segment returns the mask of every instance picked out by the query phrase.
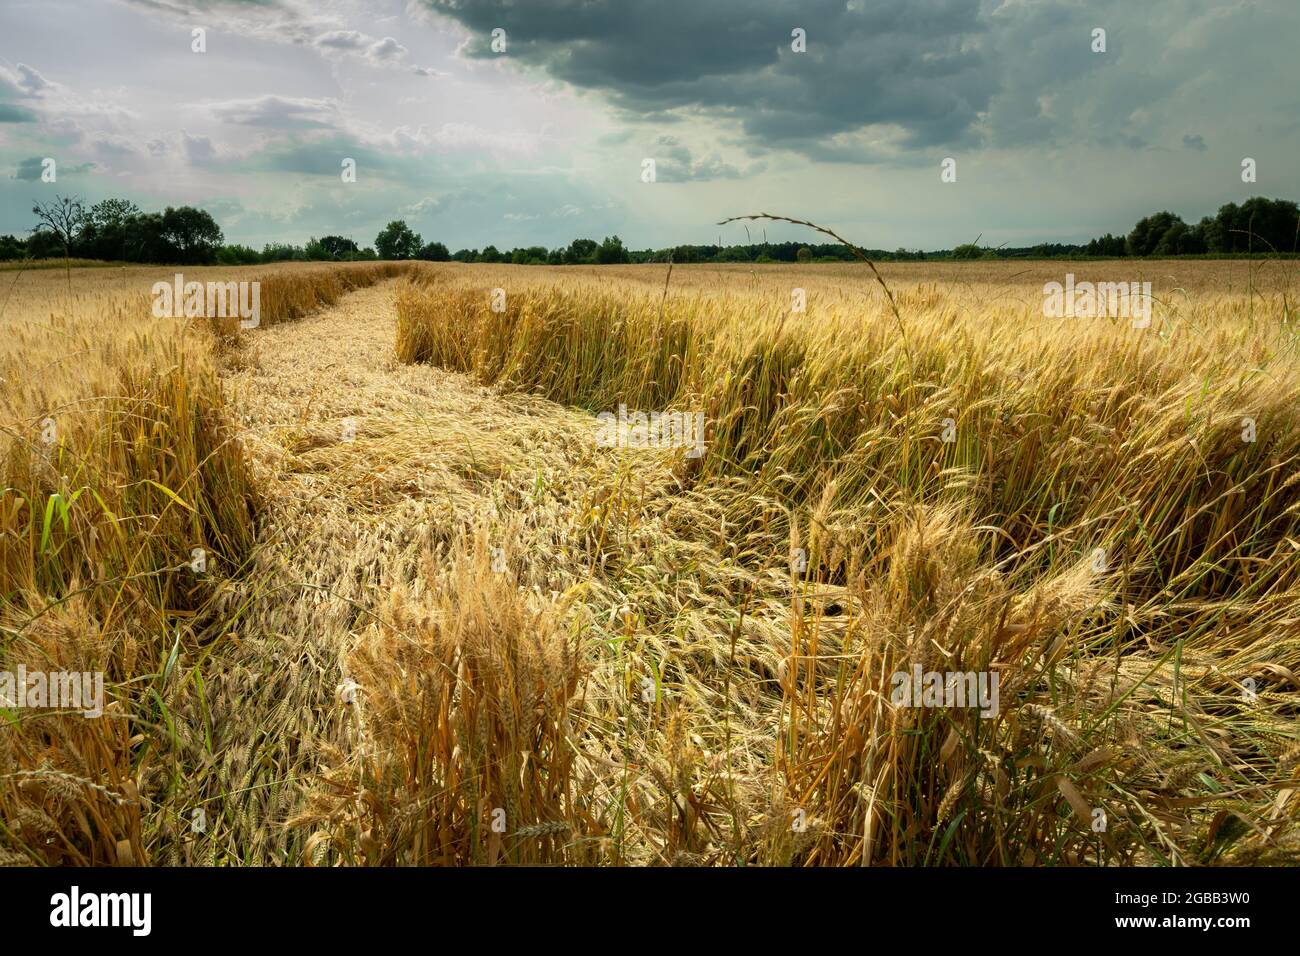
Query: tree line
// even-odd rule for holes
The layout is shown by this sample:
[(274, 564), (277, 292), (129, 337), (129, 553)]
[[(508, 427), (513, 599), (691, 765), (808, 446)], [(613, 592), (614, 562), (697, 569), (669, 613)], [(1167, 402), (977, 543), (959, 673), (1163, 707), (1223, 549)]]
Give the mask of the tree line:
[[(377, 234), (373, 246), (362, 248), (353, 239), (337, 235), (310, 238), (306, 244), (267, 243), (260, 251), (245, 245), (224, 243), (223, 231), (209, 212), (192, 206), (167, 207), (161, 212), (146, 212), (130, 200), (109, 198), (88, 206), (74, 197), (56, 197), (54, 201), (33, 205), (36, 224), (25, 239), (12, 235), (0, 236), (0, 260), (70, 258), (146, 263), (244, 265), (286, 261), (416, 260), (555, 265), (641, 263), (758, 263), (851, 261), (854, 254), (843, 244), (770, 243), (685, 245), (630, 251), (618, 236), (575, 239), (563, 247), (532, 246), (501, 250), (494, 245), (451, 252), (442, 241), (426, 242), (402, 220), (391, 221)], [(950, 250), (864, 249), (868, 256), (885, 262), (946, 259), (1219, 256), (1295, 254), (1300, 247), (1300, 209), (1293, 201), (1256, 197), (1239, 204), (1229, 203), (1192, 225), (1167, 210), (1144, 217), (1125, 235), (1106, 234), (1085, 244), (1046, 243), (1028, 247), (985, 247), (968, 242)]]
[(225, 264), (230, 265), (253, 264), (290, 260), (359, 260), (380, 258), (374, 249), (360, 249), (352, 240), (336, 235), (310, 239), (305, 246), (270, 242), (259, 251), (244, 245), (225, 243), (222, 229), (208, 211), (191, 206), (167, 207), (161, 212), (146, 212), (129, 199), (109, 198), (88, 206), (80, 198), (56, 196), (53, 201), (36, 203), (31, 210), (37, 221), (26, 239), (11, 235), (0, 236), (0, 260), (70, 258), (143, 263), (198, 265)]
[(1300, 210), (1295, 202), (1254, 197), (1241, 204), (1229, 203), (1222, 206), (1214, 217), (1204, 216), (1198, 223), (1188, 224), (1179, 216), (1166, 210), (1142, 218), (1125, 238), (1108, 235), (1093, 240), (1084, 247), (1084, 254), (1103, 256), (1145, 256), (1160, 257), (1207, 254), (1216, 255), (1236, 255), (1258, 253), (1295, 253), (1300, 245)]
[(114, 261), (200, 264), (213, 262), (222, 242), (222, 230), (207, 211), (190, 206), (168, 207), (162, 212), (147, 213), (128, 199), (105, 199), (87, 208), (81, 200), (71, 197), (57, 197), (51, 202), (34, 204), (32, 211), (38, 221), (26, 240), (10, 235), (0, 236), (0, 259), (73, 257)]
[(1296, 254), (1300, 249), (1300, 207), (1293, 201), (1255, 197), (1241, 204), (1231, 203), (1222, 205), (1214, 217), (1206, 216), (1194, 224), (1187, 223), (1179, 216), (1166, 210), (1142, 217), (1127, 235), (1106, 234), (1082, 245), (1047, 244), (1021, 249), (987, 249), (971, 244), (956, 247), (950, 254), (950, 258), (1049, 258), (1057, 256), (1114, 258), (1119, 257), (1146, 257), (1163, 258), (1194, 255), (1225, 256)]

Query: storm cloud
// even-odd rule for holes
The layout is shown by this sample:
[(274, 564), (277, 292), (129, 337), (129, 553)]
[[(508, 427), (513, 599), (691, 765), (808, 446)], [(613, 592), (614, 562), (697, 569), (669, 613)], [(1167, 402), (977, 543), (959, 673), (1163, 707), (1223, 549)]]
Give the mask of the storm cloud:
[[(757, 4), (749, 0), (672, 0), (655, 4), (540, 0), (518, 6), (506, 0), (428, 0), (431, 9), (457, 21), (472, 33), (462, 51), (471, 58), (514, 58), (579, 88), (601, 91), (627, 113), (654, 115), (665, 111), (706, 110), (732, 115), (750, 138), (773, 146), (812, 147), (840, 133), (886, 123), (903, 129), (908, 146), (955, 141), (970, 130), (998, 87), (998, 68), (989, 59), (984, 40), (989, 25), (978, 0), (890, 0), (870, 3), (827, 0)], [(492, 30), (506, 30), (505, 54), (492, 51)], [(796, 52), (797, 30), (803, 30), (805, 52)]]
[[(583, 90), (600, 92), (631, 121), (699, 114), (737, 126), (751, 152), (784, 147), (824, 161), (889, 159), (940, 146), (1007, 148), (1083, 142), (1139, 149), (1154, 142), (1162, 113), (1177, 111), (1182, 92), (1204, 84), (1207, 69), (1254, 85), (1261, 99), (1271, 98), (1277, 80), (1258, 59), (1265, 45), (1281, 56), (1300, 34), (1300, 7), (1250, 0), (1228, 3), (1194, 0), (1146, 6), (1117, 0), (1081, 4), (1064, 0), (665, 0), (653, 3), (594, 0), (421, 0), (430, 10), (469, 31), (461, 54), (471, 59), (516, 62)], [(1196, 103), (1201, 110), (1227, 109), (1243, 87), (1201, 90)], [(504, 29), (507, 49), (494, 52), (492, 34)], [(794, 31), (803, 30), (806, 52), (794, 51)]]

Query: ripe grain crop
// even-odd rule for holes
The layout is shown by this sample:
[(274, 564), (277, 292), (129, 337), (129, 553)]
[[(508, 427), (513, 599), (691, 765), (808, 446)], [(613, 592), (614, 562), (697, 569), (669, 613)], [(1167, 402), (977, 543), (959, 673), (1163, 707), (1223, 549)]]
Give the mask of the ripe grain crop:
[[(210, 270), (219, 279), (262, 278), (262, 328), (151, 317), (147, 289), (176, 270), (131, 268), (20, 276), (1, 323), (10, 334), (0, 361), (6, 491), (0, 501), (0, 668), (104, 670), (110, 703), (103, 719), (10, 709), (0, 727), (0, 849), (8, 862), (347, 865), (970, 865), (1277, 864), (1297, 862), (1300, 659), (1300, 381), (1292, 277), (1272, 262), (882, 265), (898, 314), (867, 270), (853, 265), (682, 267), (650, 266), (557, 268), (438, 264)], [(1041, 289), (1069, 269), (1083, 279), (1152, 280), (1157, 301), (1149, 329), (1110, 319), (1045, 319)], [(597, 415), (618, 410), (704, 412), (706, 450), (602, 446)], [(891, 686), (913, 670), (998, 675), (998, 711), (906, 705)], [(207, 572), (192, 571), (193, 548), (208, 554)]]
[[(618, 788), (594, 767), (567, 822), (573, 831), (614, 834), (609, 855), (621, 860), (626, 827), (637, 826), (641, 858), (653, 861), (962, 864), (1282, 862), (1296, 859), (1297, 667), (1300, 662), (1300, 381), (1290, 277), (1217, 263), (1235, 287), (1207, 283), (1198, 266), (1143, 263), (1158, 297), (1150, 329), (1108, 319), (1045, 320), (1040, 285), (1060, 269), (1037, 263), (1022, 277), (1007, 263), (929, 281), (930, 267), (889, 269), (902, 325), (862, 269), (677, 270), (687, 281), (664, 297), (645, 268), (637, 285), (488, 267), (411, 278), (398, 293), (398, 356), (464, 371), (482, 382), (584, 409), (704, 409), (708, 451), (698, 463), (678, 453), (660, 476), (645, 452), (626, 452), (638, 478), (603, 494), (598, 522), (572, 558), (592, 568), (577, 636), (593, 687), (570, 710), (575, 738), (620, 768)], [(1003, 707), (993, 720), (972, 711), (910, 709), (891, 703), (891, 675), (920, 669), (999, 674)], [(628, 706), (629, 672), (654, 676), (654, 704)], [(791, 312), (793, 286), (806, 287), (807, 312)], [(491, 288), (509, 289), (503, 311), (492, 311)], [(791, 553), (806, 553), (806, 571), (791, 572)], [(406, 740), (435, 732), (408, 726)], [(609, 607), (590, 605), (608, 587)]]

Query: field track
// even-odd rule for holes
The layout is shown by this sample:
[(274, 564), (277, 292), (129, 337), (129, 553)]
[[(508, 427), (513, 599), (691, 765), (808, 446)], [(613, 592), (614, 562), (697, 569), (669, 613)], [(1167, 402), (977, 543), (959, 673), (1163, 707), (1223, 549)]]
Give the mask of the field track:
[(238, 781), (238, 788), (223, 799), (219, 791), (193, 795), (217, 810), (218, 828), (228, 836), (207, 842), (208, 851), (254, 862), (295, 862), (300, 833), (280, 825), (301, 803), (301, 782), (313, 766), (312, 746), (323, 741), (346, 745), (343, 641), (368, 625), (382, 594), (418, 578), (422, 551), (460, 522), (491, 507), (496, 478), (527, 460), (564, 458), (564, 442), (543, 447), (539, 434), (579, 436), (584, 419), (554, 406), (495, 396), (459, 375), (428, 366), (397, 364), (393, 359), (393, 290), (391, 281), (349, 294), (335, 306), (298, 322), (272, 326), (249, 336), (248, 352), (223, 374), (244, 430), (243, 440), (269, 489), (263, 551), (247, 585), (230, 595), (231, 610), (253, 598), (237, 642), (211, 680), (212, 750), (229, 766), (206, 779)]

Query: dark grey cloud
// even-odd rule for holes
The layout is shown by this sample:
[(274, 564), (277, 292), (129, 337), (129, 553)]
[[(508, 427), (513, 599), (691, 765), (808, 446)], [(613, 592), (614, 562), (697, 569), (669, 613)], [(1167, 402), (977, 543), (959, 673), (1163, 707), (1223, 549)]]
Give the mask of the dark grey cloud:
[[(1137, 149), (1181, 133), (1153, 128), (1166, 119), (1181, 124), (1175, 110), (1193, 101), (1202, 117), (1227, 113), (1239, 89), (1266, 91), (1277, 84), (1260, 60), (1293, 44), (1300, 25), (1300, 7), (1289, 0), (1175, 0), (1159, 5), (1118, 0), (824, 0), (420, 0), (427, 8), (470, 31), (462, 55), (531, 66), (576, 87), (602, 93), (630, 119), (661, 123), (667, 118), (698, 114), (735, 124), (751, 150), (783, 148), (830, 161), (932, 156), (939, 149), (1081, 144)], [(806, 53), (791, 50), (791, 32), (806, 31)], [(492, 31), (506, 30), (507, 50), (492, 51)], [(1094, 29), (1106, 30), (1105, 52), (1095, 50)], [(1204, 86), (1194, 100), (1186, 94)]]
[[(12, 178), (22, 181), (36, 182), (40, 181), (43, 170), (43, 157), (31, 157), (20, 161)], [(59, 177), (86, 173), (95, 167), (94, 163), (87, 162), (79, 164), (69, 164), (59, 163), (56, 168)]]
[(36, 122), (38, 117), (32, 110), (18, 105), (0, 102), (0, 123), (21, 123)]
[(718, 155), (711, 155), (701, 158), (694, 157), (689, 149), (676, 136), (662, 135), (654, 139), (646, 156), (656, 161), (656, 181), (663, 182), (703, 181), (740, 178), (742, 172), (734, 165), (724, 162)]
[[(897, 125), (910, 145), (951, 142), (970, 130), (997, 87), (997, 73), (980, 47), (987, 26), (978, 0), (811, 0), (759, 3), (750, 0), (669, 0), (653, 3), (629, 3), (610, 0), (532, 0), (524, 5), (505, 0), (425, 0), (430, 9), (454, 19), (472, 32), (463, 52), (474, 58), (512, 58), (580, 88), (603, 91), (630, 114), (652, 115), (698, 108), (732, 115), (748, 136), (772, 146), (807, 148), (836, 134), (879, 124)], [(492, 30), (505, 29), (508, 47), (503, 55), (491, 51)], [(792, 50), (792, 31), (806, 31), (806, 53)]]
[(20, 161), (13, 177), (19, 180), (33, 182), (40, 180), (42, 169), (42, 157), (32, 157)]

